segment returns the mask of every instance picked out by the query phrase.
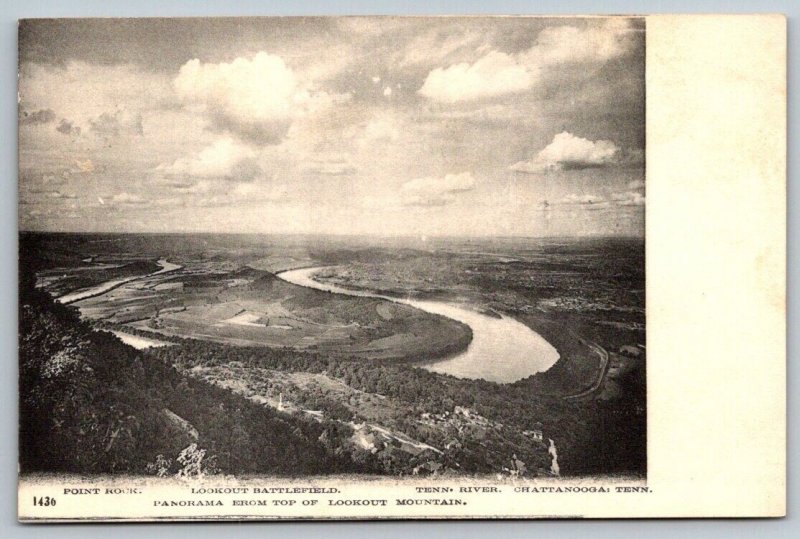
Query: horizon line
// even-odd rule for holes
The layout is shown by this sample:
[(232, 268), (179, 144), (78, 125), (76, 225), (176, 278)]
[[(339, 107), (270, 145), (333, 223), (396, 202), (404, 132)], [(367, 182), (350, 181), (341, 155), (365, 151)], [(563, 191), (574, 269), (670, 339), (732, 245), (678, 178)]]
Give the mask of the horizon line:
[(207, 231), (64, 231), (42, 230), (28, 230), (18, 229), (18, 234), (88, 235), (191, 235), (221, 235), (244, 236), (328, 236), (348, 238), (384, 238), (443, 239), (454, 238), (483, 239), (502, 238), (525, 239), (589, 239), (606, 238), (629, 239), (645, 239), (645, 235), (619, 234), (559, 235), (545, 235), (539, 236), (515, 234), (483, 235), (433, 234), (382, 234), (366, 233), (362, 234), (327, 232), (229, 232)]

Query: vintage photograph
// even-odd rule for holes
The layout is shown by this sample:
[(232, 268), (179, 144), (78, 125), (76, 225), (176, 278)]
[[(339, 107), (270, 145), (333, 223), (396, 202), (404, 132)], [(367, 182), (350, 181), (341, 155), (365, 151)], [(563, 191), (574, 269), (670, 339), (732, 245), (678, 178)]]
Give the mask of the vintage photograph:
[(433, 485), (464, 479), (555, 485), (578, 478), (647, 481), (647, 418), (645, 280), (645, 19), (633, 17), (257, 17), (161, 19), (38, 19), (19, 22), (19, 463), (21, 480), (63, 477), (204, 481), (260, 478), (337, 478), (342, 481), (422, 479)]

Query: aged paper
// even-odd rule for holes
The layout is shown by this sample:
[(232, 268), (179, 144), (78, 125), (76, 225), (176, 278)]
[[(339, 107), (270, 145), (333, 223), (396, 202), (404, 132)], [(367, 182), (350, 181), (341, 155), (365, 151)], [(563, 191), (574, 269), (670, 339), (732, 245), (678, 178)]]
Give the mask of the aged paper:
[(786, 21), (780, 15), (594, 17), (397, 17), (25, 20), (20, 22), (19, 184), (20, 234), (20, 436), (19, 519), (26, 522), (81, 521), (464, 518), (775, 517), (785, 515), (785, 293)]

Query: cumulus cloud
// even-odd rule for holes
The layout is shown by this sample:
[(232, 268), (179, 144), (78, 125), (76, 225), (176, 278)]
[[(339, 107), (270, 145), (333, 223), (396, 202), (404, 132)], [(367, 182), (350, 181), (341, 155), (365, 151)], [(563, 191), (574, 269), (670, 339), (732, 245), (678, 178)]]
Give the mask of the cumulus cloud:
[(244, 140), (261, 144), (277, 144), (284, 138), (293, 120), (297, 117), (329, 106), (336, 98), (324, 92), (313, 90), (310, 84), (302, 82), (280, 56), (260, 52), (251, 58), (237, 58), (229, 63), (203, 63), (196, 58), (183, 65), (174, 81), (174, 87), (180, 100), (187, 106), (205, 113), (213, 129), (223, 132), (228, 132)]
[(53, 123), (56, 119), (56, 113), (51, 109), (42, 109), (33, 112), (27, 111), (22, 111), (19, 120), (19, 125), (39, 125)]
[(559, 165), (564, 168), (581, 168), (606, 165), (613, 159), (619, 149), (613, 142), (605, 140), (592, 141), (572, 134), (565, 131), (556, 135), (551, 143), (537, 154), (537, 159), (543, 162)]
[(595, 62), (604, 62), (623, 55), (631, 48), (634, 30), (630, 28), (629, 21), (625, 18), (607, 18), (601, 25), (582, 28), (569, 25), (564, 25), (545, 28), (539, 34), (535, 45), (522, 55), (522, 60), (529, 63), (535, 63), (541, 65), (556, 65), (566, 63)]
[(458, 174), (448, 174), (443, 177), (433, 177), (417, 178), (405, 183), (401, 188), (401, 201), (404, 206), (420, 206), (424, 207), (443, 206), (455, 201), (456, 195), (474, 189), (475, 180), (471, 173), (465, 172)]
[(436, 101), (451, 103), (516, 92), (530, 88), (533, 84), (536, 76), (534, 71), (520, 64), (513, 56), (500, 52), (492, 51), (474, 63), (459, 63), (446, 68), (436, 68), (429, 73), (418, 93), (423, 96)]
[(141, 112), (135, 114), (122, 110), (117, 111), (113, 114), (106, 112), (95, 118), (89, 120), (90, 130), (99, 136), (109, 139), (118, 137), (124, 135), (143, 135), (143, 124)]
[(440, 67), (430, 71), (418, 93), (434, 101), (452, 103), (502, 95), (527, 90), (534, 86), (540, 78), (541, 70), (555, 66), (590, 62), (602, 63), (627, 53), (632, 43), (632, 31), (627, 20), (623, 18), (610, 18), (599, 24), (582, 28), (566, 25), (546, 28), (539, 33), (536, 43), (529, 49), (515, 54), (492, 50), (473, 63), (463, 62), (444, 68)]
[(164, 183), (177, 187), (193, 185), (197, 179), (214, 179), (244, 181), (251, 181), (261, 175), (262, 171), (256, 160), (257, 154), (250, 146), (238, 142), (229, 136), (223, 136), (193, 156), (179, 158), (170, 164), (161, 164), (156, 167), (155, 173)]
[(401, 120), (390, 114), (379, 114), (374, 116), (368, 121), (364, 125), (360, 140), (361, 144), (373, 143), (379, 141), (395, 141), (399, 139), (401, 134)]
[(615, 158), (620, 150), (613, 142), (606, 140), (591, 141), (565, 131), (556, 135), (551, 143), (542, 150), (530, 161), (522, 161), (511, 165), (510, 170), (518, 172), (533, 174), (556, 170), (571, 170), (607, 166), (615, 163)]

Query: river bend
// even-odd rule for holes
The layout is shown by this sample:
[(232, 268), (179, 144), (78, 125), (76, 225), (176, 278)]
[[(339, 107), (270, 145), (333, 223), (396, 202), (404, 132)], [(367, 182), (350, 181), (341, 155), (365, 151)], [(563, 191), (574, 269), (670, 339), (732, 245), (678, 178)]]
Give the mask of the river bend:
[(473, 337), (467, 349), (456, 355), (421, 366), (430, 371), (449, 374), (460, 378), (483, 379), (500, 383), (511, 383), (536, 373), (546, 370), (558, 360), (559, 355), (555, 348), (538, 334), (517, 320), (504, 316), (496, 318), (459, 305), (438, 301), (396, 298), (362, 290), (353, 290), (315, 280), (313, 276), (325, 267), (312, 267), (279, 272), (277, 277), (292, 284), (345, 295), (378, 298), (414, 307), (433, 314), (441, 315), (465, 324), (471, 328)]

